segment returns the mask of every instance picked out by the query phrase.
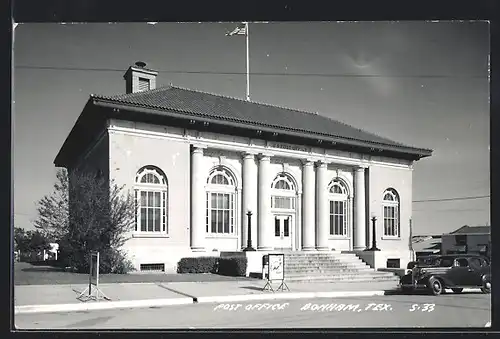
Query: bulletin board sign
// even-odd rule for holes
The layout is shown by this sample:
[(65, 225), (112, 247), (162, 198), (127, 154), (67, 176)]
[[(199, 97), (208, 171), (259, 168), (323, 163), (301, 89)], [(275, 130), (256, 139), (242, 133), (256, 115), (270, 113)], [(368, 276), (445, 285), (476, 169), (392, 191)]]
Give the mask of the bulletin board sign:
[(269, 254), (268, 275), (268, 279), (271, 281), (281, 280), (280, 281), (284, 280), (284, 254)]
[(96, 286), (98, 286), (99, 280), (99, 252), (93, 251), (90, 254), (90, 267), (89, 284)]
[(284, 291), (285, 289), (289, 291), (289, 289), (285, 282), (285, 256), (283, 253), (277, 254), (279, 253), (269, 253), (268, 256), (268, 265), (267, 270), (268, 268), (267, 280), (266, 284), (263, 289), (264, 290), (268, 289), (275, 292), (272, 286), (272, 282), (277, 281), (281, 282), (279, 286), (276, 291)]
[[(88, 285), (84, 291), (80, 293), (77, 299), (81, 301), (95, 300), (97, 301), (101, 299), (110, 300), (99, 288), (99, 273), (100, 259), (99, 252), (91, 251), (89, 257), (89, 281)], [(85, 297), (85, 299), (81, 298)]]

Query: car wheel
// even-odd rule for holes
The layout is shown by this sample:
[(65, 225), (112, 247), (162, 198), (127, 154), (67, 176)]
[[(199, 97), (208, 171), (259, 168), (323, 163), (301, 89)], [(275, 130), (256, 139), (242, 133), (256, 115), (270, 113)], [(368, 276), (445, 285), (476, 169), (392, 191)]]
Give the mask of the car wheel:
[(455, 293), (461, 293), (463, 290), (463, 288), (452, 288), (452, 291)]
[(437, 296), (438, 295), (442, 294), (444, 292), (444, 288), (440, 280), (436, 278), (431, 278), (428, 285), (432, 294)]
[(483, 283), (483, 287), (481, 287), (481, 291), (486, 294), (490, 293), (491, 291), (491, 282), (489, 281), (484, 281)]

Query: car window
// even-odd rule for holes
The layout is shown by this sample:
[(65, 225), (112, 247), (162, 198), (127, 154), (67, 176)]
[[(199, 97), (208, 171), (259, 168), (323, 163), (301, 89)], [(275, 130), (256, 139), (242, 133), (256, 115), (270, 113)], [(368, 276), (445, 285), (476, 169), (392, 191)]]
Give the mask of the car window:
[(471, 258), (470, 257), (469, 262), (472, 267), (474, 267), (478, 268), (482, 266), (482, 260), (479, 258)]
[(465, 258), (459, 258), (455, 260), (455, 265), (453, 266), (462, 267), (467, 267), (468, 265), (469, 264), (467, 259)]
[(441, 267), (449, 267), (453, 265), (453, 260), (449, 258), (442, 258), (437, 260), (437, 265)]

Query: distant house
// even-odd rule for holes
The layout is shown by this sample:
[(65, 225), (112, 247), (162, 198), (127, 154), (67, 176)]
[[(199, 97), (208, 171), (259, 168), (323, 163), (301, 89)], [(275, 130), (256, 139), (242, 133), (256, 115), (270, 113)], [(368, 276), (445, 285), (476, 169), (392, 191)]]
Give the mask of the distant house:
[(490, 226), (471, 226), (465, 225), (455, 231), (442, 235), (442, 245), (441, 249), (443, 254), (464, 253), (479, 253), (488, 256), (490, 255), (491, 243), (491, 230)]
[(426, 235), (422, 236), (412, 236), (412, 248), (417, 258), (423, 256), (441, 254), (441, 249), (442, 235)]

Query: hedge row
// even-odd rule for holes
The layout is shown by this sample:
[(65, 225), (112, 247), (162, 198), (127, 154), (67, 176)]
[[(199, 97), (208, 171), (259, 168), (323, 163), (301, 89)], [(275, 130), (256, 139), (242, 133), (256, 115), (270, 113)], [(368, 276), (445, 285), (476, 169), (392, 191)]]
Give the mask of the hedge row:
[(221, 275), (234, 276), (246, 276), (247, 261), (247, 257), (223, 257), (225, 258), (217, 257), (186, 257), (188, 258), (183, 258), (178, 262), (177, 269), (177, 273), (216, 273)]

